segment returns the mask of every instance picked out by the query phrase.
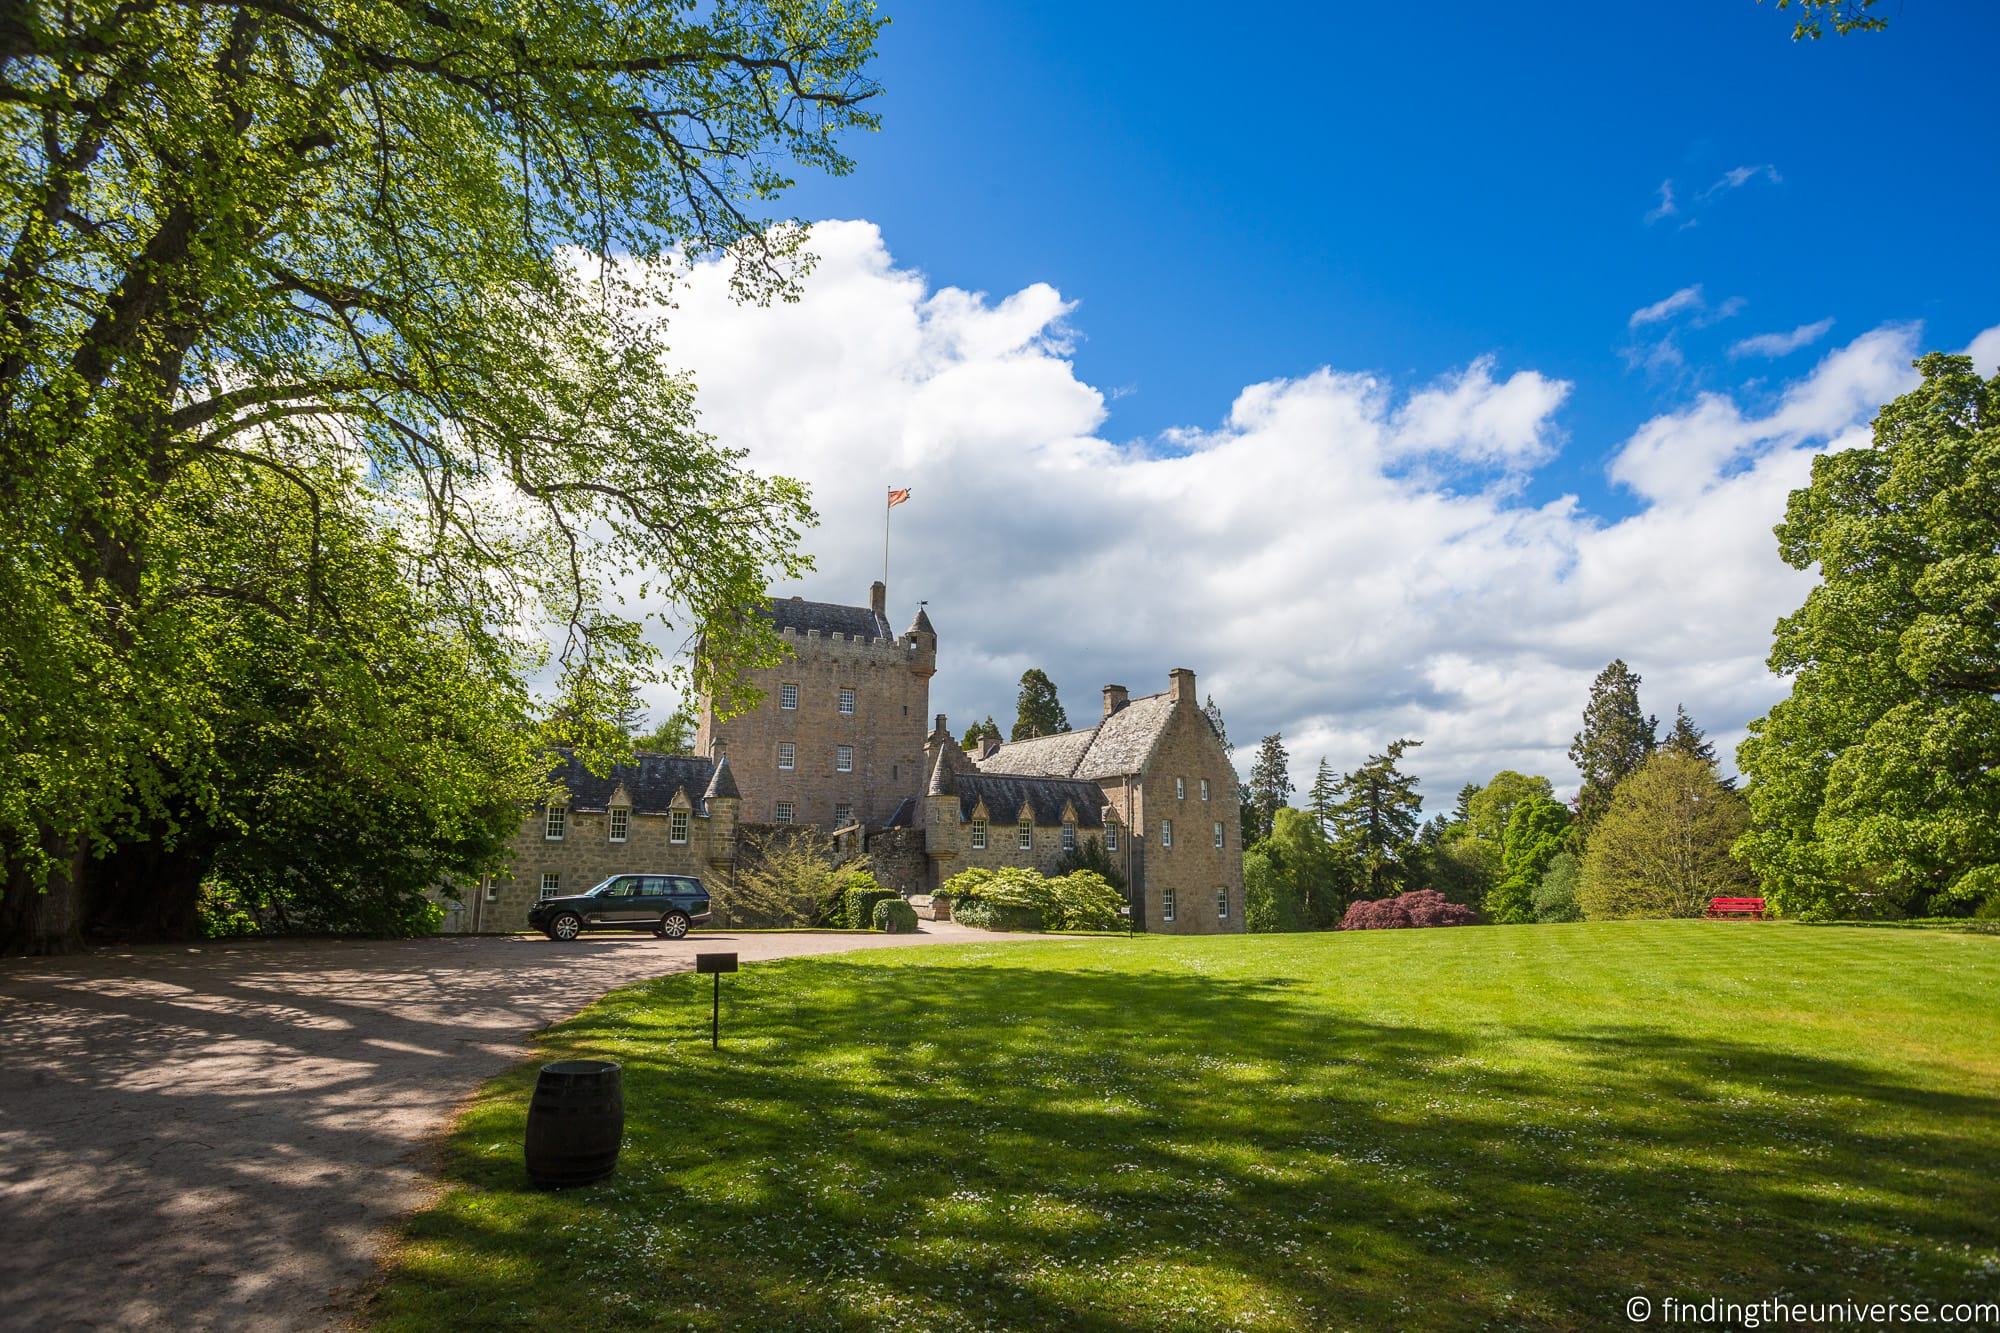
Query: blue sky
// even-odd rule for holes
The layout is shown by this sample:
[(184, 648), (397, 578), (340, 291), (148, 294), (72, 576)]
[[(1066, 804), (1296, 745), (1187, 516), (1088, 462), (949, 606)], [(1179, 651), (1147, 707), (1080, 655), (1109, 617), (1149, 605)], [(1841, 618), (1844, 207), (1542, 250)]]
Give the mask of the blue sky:
[[(2000, 4), (1886, 3), (1887, 32), (1793, 44), (1790, 15), (1743, 0), (1682, 5), (1297, 5), (1284, 12), (1169, 4), (1022, 5), (958, 1), (891, 6), (879, 64), (884, 130), (852, 143), (860, 168), (843, 181), (805, 181), (791, 202), (802, 217), (865, 217), (880, 225), (897, 259), (941, 283), (1001, 294), (1046, 281), (1072, 300), (1077, 372), (1111, 397), (1104, 435), (1122, 441), (1220, 421), (1241, 386), (1327, 364), (1422, 380), (1492, 353), (1502, 374), (1527, 365), (1576, 385), (1558, 420), (1570, 446), (1528, 483), (1539, 497), (1574, 490), (1599, 513), (1628, 512), (1632, 499), (1604, 480), (1603, 456), (1649, 415), (1704, 388), (1745, 391), (1812, 360), (1816, 347), (1776, 360), (1726, 354), (1739, 339), (1833, 319), (1828, 343), (1892, 320), (1923, 319), (1932, 345), (1962, 346), (2000, 310), (2000, 264), (1993, 259), (2000, 172), (1991, 132), (2000, 119)], [(1713, 313), (1739, 301), (1736, 314), (1678, 332), (1679, 368), (1631, 367), (1631, 312), (1698, 283)], [(1670, 180), (1678, 212), (1647, 223)], [(1738, 188), (1716, 185), (1743, 166), (1758, 169)]]
[(1320, 756), (1344, 771), (1400, 735), (1424, 740), (1409, 762), (1434, 800), (1509, 767), (1574, 784), (1566, 752), (1593, 675), (1615, 656), (1641, 673), (1643, 705), (1668, 719), (1684, 703), (1726, 756), (1786, 685), (1767, 670), (1771, 629), (1813, 582), (1779, 561), (1770, 529), (1820, 453), (1865, 445), (1876, 407), (1910, 387), (1920, 351), (1970, 348), (1989, 374), (2000, 361), (2000, 263), (1995, 262), (2000, 5), (1884, 2), (1887, 33), (1793, 44), (1790, 16), (1744, 0), (1685, 5), (1300, 6), (1292, 14), (1149, 5), (928, 4), (894, 8), (879, 62), (884, 130), (853, 142), (853, 176), (801, 182), (787, 209), (812, 221), (818, 265), (796, 303), (742, 308), (713, 263), (682, 282), (669, 316), (674, 358), (694, 374), (705, 424), (758, 468), (807, 481), (822, 519), (806, 541), (818, 570), (788, 592), (854, 604), (880, 569), (884, 489), (914, 487), (896, 514), (892, 616), (928, 599), (941, 644), (931, 703), (959, 728), (989, 713), (1007, 723), (1022, 670), (1046, 669), (1075, 720), (1088, 721), (1103, 683), (1163, 689), (1169, 667), (1193, 667), (1242, 742), (1282, 731), (1303, 786)]

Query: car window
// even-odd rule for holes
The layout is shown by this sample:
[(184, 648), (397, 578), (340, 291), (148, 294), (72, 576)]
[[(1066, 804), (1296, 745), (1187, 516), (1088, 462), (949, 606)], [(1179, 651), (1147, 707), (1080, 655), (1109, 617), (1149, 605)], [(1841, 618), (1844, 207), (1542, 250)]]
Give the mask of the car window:
[(669, 881), (664, 877), (653, 876), (645, 878), (643, 891), (645, 896), (652, 897), (665, 896), (669, 890)]
[(598, 892), (598, 896), (609, 897), (629, 897), (635, 892), (638, 882), (636, 877), (622, 876), (609, 882)]
[(676, 892), (700, 896), (704, 895), (705, 891), (698, 880), (686, 877), (676, 877), (673, 882), (673, 886)]

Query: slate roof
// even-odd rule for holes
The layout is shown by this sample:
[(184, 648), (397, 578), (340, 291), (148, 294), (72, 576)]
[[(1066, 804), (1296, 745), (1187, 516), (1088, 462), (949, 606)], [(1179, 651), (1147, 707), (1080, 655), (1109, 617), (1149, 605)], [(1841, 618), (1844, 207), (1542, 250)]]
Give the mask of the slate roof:
[(905, 633), (912, 633), (935, 634), (934, 629), (921, 603), (909, 628)]
[(570, 808), (580, 811), (603, 811), (622, 783), (636, 813), (660, 814), (669, 810), (676, 792), (685, 792), (689, 805), (698, 806), (708, 788), (714, 767), (709, 759), (695, 756), (674, 756), (640, 752), (633, 763), (616, 765), (606, 776), (593, 775), (570, 751), (559, 751), (554, 773), (570, 793)]
[(884, 618), (877, 617), (870, 608), (809, 601), (796, 597), (769, 600), (764, 609), (780, 632), (790, 627), (803, 637), (811, 630), (818, 630), (822, 636), (840, 633), (864, 639), (895, 638)]
[(891, 829), (911, 827), (915, 824), (915, 798), (905, 797), (898, 805), (887, 822), (883, 825), (883, 829)]
[(1102, 827), (1103, 791), (1093, 782), (1065, 778), (962, 774), (953, 779), (961, 808), (961, 822), (971, 818), (976, 807), (983, 802), (990, 817), (997, 821), (1012, 821), (1026, 805), (1035, 824), (1049, 826), (1061, 824), (1066, 806), (1072, 808), (1079, 828)]
[(1172, 715), (1173, 698), (1170, 691), (1134, 699), (1093, 727), (1006, 744), (978, 764), (982, 774), (1056, 775), (1094, 781), (1137, 773)]
[(715, 761), (711, 778), (704, 793), (704, 800), (723, 798), (740, 798), (740, 792), (726, 757), (722, 756)]

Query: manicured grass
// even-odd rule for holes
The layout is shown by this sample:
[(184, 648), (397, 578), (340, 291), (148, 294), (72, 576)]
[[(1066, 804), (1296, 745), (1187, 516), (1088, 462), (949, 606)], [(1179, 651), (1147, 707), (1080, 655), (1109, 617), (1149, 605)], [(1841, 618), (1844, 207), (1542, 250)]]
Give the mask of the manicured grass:
[(725, 980), (724, 1049), (708, 1050), (709, 979), (680, 976), (621, 991), (547, 1035), (545, 1055), (613, 1057), (626, 1066), (627, 1141), (618, 1176), (589, 1190), (543, 1195), (527, 1188), (520, 1149), (534, 1064), (495, 1081), (471, 1108), (449, 1144), (446, 1192), (411, 1224), (370, 1315), (385, 1327), (1216, 1329), (1618, 1327), (1628, 1297), (1995, 1300), (2000, 1290), (2000, 939), (1942, 933), (1798, 928), (1787, 924), (1667, 922), (1184, 940), (1140, 937), (881, 951), (755, 966)]

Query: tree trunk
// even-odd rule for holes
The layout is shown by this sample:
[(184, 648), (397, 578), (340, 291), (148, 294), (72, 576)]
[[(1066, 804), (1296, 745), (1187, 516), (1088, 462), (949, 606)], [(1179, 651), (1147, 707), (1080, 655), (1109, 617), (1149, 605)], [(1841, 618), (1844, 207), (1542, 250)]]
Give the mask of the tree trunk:
[(121, 842), (107, 857), (89, 864), (86, 924), (91, 936), (112, 939), (188, 939), (199, 934), (199, 890), (212, 861), (212, 849), (206, 837), (183, 835), (171, 847), (161, 837), (163, 830), (156, 827), (146, 839)]
[(81, 947), (84, 906), (83, 857), (63, 837), (45, 833), (44, 847), (58, 865), (44, 880), (16, 861), (5, 866), (4, 890), (0, 892), (0, 954), (51, 954), (75, 951)]

